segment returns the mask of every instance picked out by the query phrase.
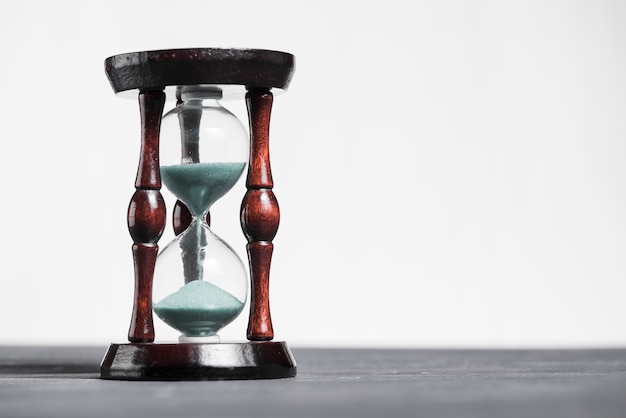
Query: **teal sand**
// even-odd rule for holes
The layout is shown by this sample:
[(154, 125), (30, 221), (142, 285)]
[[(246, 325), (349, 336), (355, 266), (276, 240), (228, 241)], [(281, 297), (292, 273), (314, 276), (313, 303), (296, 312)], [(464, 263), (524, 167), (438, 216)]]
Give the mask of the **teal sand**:
[(237, 317), (244, 307), (244, 303), (240, 301), (229, 293), (206, 281), (196, 280), (187, 284), (174, 293), (168, 296), (153, 306), (154, 311), (164, 322), (183, 333), (186, 337), (204, 337), (213, 335), (218, 331)]
[(242, 162), (222, 162), (218, 163), (199, 163), (164, 166), (160, 167), (162, 179), (167, 188), (179, 199), (184, 202), (189, 209), (196, 217), (200, 217), (216, 201), (227, 193), (234, 185), (241, 175), (246, 164)]

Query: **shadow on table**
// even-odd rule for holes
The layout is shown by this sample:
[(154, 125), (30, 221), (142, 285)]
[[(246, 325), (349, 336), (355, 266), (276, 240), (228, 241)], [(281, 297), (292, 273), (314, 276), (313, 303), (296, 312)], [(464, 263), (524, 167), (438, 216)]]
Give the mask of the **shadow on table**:
[(18, 376), (23, 375), (23, 376), (38, 375), (83, 374), (87, 373), (91, 374), (95, 373), (100, 374), (100, 367), (98, 363), (74, 363), (68, 364), (58, 363), (54, 364), (46, 363), (32, 363), (4, 364), (0, 363), (0, 377), (4, 375)]
[(100, 374), (100, 362), (105, 349), (98, 347), (64, 347), (16, 346), (12, 347), (0, 346), (0, 378), (7, 377), (17, 378), (24, 377), (53, 377), (61, 375), (65, 378), (71, 375), (79, 375), (83, 378), (88, 374)]

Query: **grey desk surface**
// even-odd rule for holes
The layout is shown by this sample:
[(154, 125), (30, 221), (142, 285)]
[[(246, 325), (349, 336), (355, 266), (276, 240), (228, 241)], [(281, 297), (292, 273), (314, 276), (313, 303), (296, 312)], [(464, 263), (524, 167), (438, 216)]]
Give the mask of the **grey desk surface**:
[(298, 377), (291, 379), (263, 381), (179, 382), (132, 382), (99, 380), (98, 364), (107, 347), (0, 347), (0, 417), (312, 417), (475, 417), (626, 418), (626, 349), (604, 350), (369, 350), (292, 349), (298, 364)]

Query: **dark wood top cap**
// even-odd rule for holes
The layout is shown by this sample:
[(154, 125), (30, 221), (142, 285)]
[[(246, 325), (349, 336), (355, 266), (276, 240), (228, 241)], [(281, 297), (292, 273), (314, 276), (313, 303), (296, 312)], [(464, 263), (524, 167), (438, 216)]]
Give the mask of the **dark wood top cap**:
[(286, 90), (294, 72), (294, 55), (285, 52), (257, 49), (190, 48), (192, 49), (172, 49), (125, 53), (109, 57), (105, 61), (105, 71), (115, 93), (137, 89), (141, 90), (162, 89), (168, 86), (203, 85), (240, 85), (248, 87), (277, 88)]

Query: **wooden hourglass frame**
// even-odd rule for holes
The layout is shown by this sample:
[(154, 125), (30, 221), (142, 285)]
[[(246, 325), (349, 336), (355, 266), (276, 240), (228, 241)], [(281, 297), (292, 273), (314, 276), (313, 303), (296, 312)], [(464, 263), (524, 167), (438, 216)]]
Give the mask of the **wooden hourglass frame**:
[[(111, 344), (101, 364), (101, 377), (107, 379), (134, 380), (197, 380), (274, 378), (293, 377), (296, 373), (296, 363), (286, 343), (272, 341), (274, 336), (269, 305), (269, 275), (273, 246), (272, 242), (279, 225), (279, 207), (274, 193), (269, 154), (269, 124), (273, 98), (272, 89), (286, 90), (294, 70), (294, 56), (285, 52), (251, 49), (196, 48), (139, 52), (116, 55), (105, 59), (105, 71), (115, 93), (137, 91), (141, 120), (141, 149), (134, 193), (128, 209), (128, 228), (134, 243), (132, 247), (135, 276), (134, 304), (128, 337), (129, 343)], [(159, 249), (158, 242), (166, 226), (166, 207), (160, 191), (162, 185), (159, 163), (160, 124), (166, 98), (166, 89), (205, 85), (229, 87), (236, 86), (245, 87), (250, 131), (250, 153), (246, 183), (247, 190), (241, 205), (241, 225), (248, 242), (247, 249), (251, 285), (249, 322), (246, 342), (192, 343), (155, 343), (152, 304), (152, 289), (155, 264)], [(189, 212), (177, 203), (174, 213), (173, 223), (177, 234), (189, 224)]]

